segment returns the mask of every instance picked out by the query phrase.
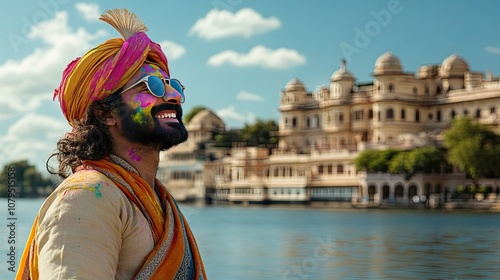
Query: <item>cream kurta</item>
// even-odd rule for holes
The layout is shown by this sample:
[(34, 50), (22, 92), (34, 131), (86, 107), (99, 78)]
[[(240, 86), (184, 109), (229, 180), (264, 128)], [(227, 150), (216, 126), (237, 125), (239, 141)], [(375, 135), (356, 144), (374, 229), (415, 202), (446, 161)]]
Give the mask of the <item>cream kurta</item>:
[(134, 273), (140, 266), (145, 257), (150, 253), (154, 246), (153, 237), (147, 220), (140, 211), (111, 180), (99, 172), (92, 170), (82, 170), (67, 178), (48, 198), (39, 211), (39, 225), (38, 232), (35, 238), (38, 246), (39, 271), (41, 279), (132, 279)]

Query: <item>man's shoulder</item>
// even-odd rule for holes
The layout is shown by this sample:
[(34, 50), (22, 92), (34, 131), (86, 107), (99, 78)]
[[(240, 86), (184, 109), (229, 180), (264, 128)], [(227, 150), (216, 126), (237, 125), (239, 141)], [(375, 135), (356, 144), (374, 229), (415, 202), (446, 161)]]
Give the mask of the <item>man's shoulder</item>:
[(41, 221), (47, 214), (47, 212), (54, 211), (59, 212), (62, 208), (66, 212), (78, 211), (80, 207), (96, 207), (100, 209), (110, 209), (122, 206), (122, 201), (128, 200), (123, 193), (110, 179), (100, 172), (93, 170), (82, 170), (75, 173), (63, 180), (55, 190), (47, 198), (40, 209), (39, 214)]
[(62, 181), (60, 185), (56, 188), (55, 193), (59, 194), (69, 192), (74, 192), (89, 191), (93, 192), (97, 195), (101, 194), (101, 196), (103, 192), (109, 193), (112, 195), (120, 195), (121, 192), (114, 182), (101, 172), (94, 170), (82, 170), (73, 174)]
[(114, 183), (104, 174), (95, 170), (89, 169), (87, 170), (81, 170), (72, 174), (61, 182), (60, 186), (65, 186), (70, 185), (75, 186), (89, 184), (97, 184), (101, 183), (112, 184)]

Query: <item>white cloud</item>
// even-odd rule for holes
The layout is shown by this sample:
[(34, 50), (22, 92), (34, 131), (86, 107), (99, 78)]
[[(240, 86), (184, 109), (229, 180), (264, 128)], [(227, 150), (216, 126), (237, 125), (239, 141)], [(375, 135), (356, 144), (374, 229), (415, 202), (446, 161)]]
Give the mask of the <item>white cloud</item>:
[(281, 48), (273, 50), (260, 45), (253, 47), (248, 53), (238, 53), (232, 50), (227, 50), (213, 56), (208, 59), (208, 65), (216, 67), (225, 64), (230, 64), (239, 67), (259, 66), (265, 68), (279, 70), (281, 70), (302, 65), (306, 63), (306, 58), (295, 50), (291, 49)]
[(486, 52), (498, 55), (500, 55), (500, 48), (496, 47), (487, 47), (485, 48)]
[(2, 96), (0, 100), (0, 120), (5, 128), (0, 135), (0, 161), (7, 162), (19, 159), (27, 159), (41, 171), (45, 170), (43, 161), (54, 151), (57, 139), (70, 129), (64, 118), (58, 119), (36, 113), (41, 107), (42, 102), (52, 100), (54, 90), (60, 83), (63, 70), (75, 57), (81, 56), (93, 46), (95, 40), (108, 34), (102, 29), (94, 33), (90, 33), (83, 28), (73, 29), (68, 26), (68, 12), (59, 10), (51, 19), (33, 25), (26, 36), (26, 39), (35, 43), (39, 46), (22, 59), (6, 61), (0, 65), (0, 92)]
[(163, 41), (159, 43), (161, 47), (167, 58), (167, 59), (171, 60), (175, 60), (181, 57), (185, 54), (186, 50), (184, 47), (176, 43), (169, 41)]
[(242, 92), (239, 92), (236, 98), (239, 100), (257, 101), (262, 101), (265, 99), (261, 96), (250, 92), (244, 91), (240, 91)]
[(229, 11), (214, 9), (208, 12), (206, 16), (198, 20), (191, 28), (188, 35), (196, 35), (210, 40), (234, 36), (236, 36), (248, 38), (255, 35), (264, 33), (271, 30), (279, 28), (281, 26), (281, 22), (276, 17), (264, 18), (258, 13), (252, 9), (248, 8), (244, 8), (234, 14)]
[(85, 3), (81, 2), (76, 4), (75, 5), (76, 10), (80, 12), (87, 21), (98, 21), (101, 14), (99, 10), (99, 5), (98, 5), (94, 3)]
[(70, 127), (64, 120), (58, 119), (43, 115), (39, 115), (32, 113), (24, 115), (8, 128), (6, 135), (0, 135), (0, 145), (2, 148), (0, 151), (0, 157), (4, 163), (19, 159), (28, 159), (30, 163), (35, 165), (40, 171), (44, 171), (44, 161), (52, 154), (56, 147), (57, 140), (62, 137), (65, 132), (70, 131)]
[(217, 115), (224, 119), (236, 120), (236, 121), (240, 122), (244, 122), (246, 118), (241, 114), (237, 112), (236, 111), (234, 106), (229, 106), (229, 107), (218, 110), (217, 111)]
[(246, 123), (251, 123), (255, 121), (255, 115), (252, 113), (248, 113), (245, 115), (238, 112), (237, 111), (235, 107), (231, 105), (225, 108), (220, 109), (216, 111), (216, 114), (223, 119), (226, 124), (232, 124), (231, 126), (237, 127), (241, 127), (242, 126)]
[[(0, 91), (2, 95), (0, 102), (1, 107), (7, 106), (12, 113), (31, 112), (38, 108), (41, 101), (52, 98), (53, 91), (60, 83), (62, 72), (68, 63), (78, 56), (82, 55), (91, 47), (90, 43), (96, 39), (105, 36), (106, 32), (101, 30), (92, 35), (82, 28), (75, 31), (71, 30), (67, 24), (68, 16), (67, 12), (61, 11), (56, 13), (54, 18), (40, 23), (32, 28), (27, 38), (34, 41), (39, 40), (43, 42), (45, 46), (36, 49), (30, 54), (19, 61), (9, 60), (0, 66)], [(0, 119), (5, 119), (5, 112), (0, 113)]]

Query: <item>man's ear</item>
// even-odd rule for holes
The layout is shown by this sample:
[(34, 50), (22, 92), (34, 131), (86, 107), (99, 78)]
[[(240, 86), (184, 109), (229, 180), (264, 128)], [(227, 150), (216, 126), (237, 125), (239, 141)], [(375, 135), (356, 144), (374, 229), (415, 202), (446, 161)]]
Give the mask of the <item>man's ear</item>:
[(98, 121), (109, 126), (117, 125), (116, 124), (116, 120), (111, 111), (109, 110), (106, 111), (98, 109), (95, 109), (94, 112), (93, 112)]

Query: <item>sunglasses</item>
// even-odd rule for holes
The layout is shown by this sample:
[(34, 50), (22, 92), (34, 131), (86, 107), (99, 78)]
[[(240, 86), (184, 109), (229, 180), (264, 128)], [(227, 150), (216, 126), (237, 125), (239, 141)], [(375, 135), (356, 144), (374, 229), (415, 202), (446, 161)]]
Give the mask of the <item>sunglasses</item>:
[(150, 75), (142, 78), (130, 86), (120, 92), (121, 94), (129, 90), (134, 87), (143, 82), (145, 83), (149, 91), (152, 95), (156, 97), (161, 98), (166, 94), (165, 84), (169, 85), (175, 89), (181, 96), (180, 103), (184, 103), (185, 99), (184, 90), (185, 88), (179, 80), (175, 79), (160, 78), (159, 76)]

